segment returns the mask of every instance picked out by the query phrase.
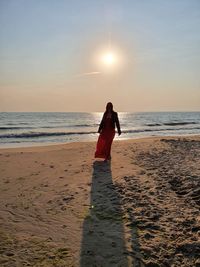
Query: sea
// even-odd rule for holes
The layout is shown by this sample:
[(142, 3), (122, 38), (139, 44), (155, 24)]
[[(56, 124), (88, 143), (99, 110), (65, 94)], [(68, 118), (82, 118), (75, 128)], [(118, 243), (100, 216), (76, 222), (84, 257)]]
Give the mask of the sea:
[[(53, 144), (60, 143), (65, 143), (81, 141), (96, 141), (98, 137), (97, 129), (102, 117), (103, 113), (93, 112), (89, 113), (71, 112), (0, 112), (0, 147), (16, 147)], [(117, 140), (137, 138), (153, 136), (172, 136), (179, 135), (181, 136), (196, 135), (200, 134), (200, 112), (139, 112), (135, 113), (129, 112), (118, 112), (122, 133), (120, 137), (116, 134), (115, 139)]]

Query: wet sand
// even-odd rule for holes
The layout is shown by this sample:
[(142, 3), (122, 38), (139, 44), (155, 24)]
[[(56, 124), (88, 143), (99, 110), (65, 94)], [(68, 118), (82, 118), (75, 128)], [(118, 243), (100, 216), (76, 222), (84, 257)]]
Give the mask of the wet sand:
[(157, 266), (184, 267), (200, 266), (200, 192), (200, 135), (189, 137), (160, 137), (121, 141), (114, 141), (112, 149), (112, 161), (107, 163), (93, 158), (95, 147), (95, 142), (86, 142), (40, 147), (5, 149), (0, 149), (0, 266), (47, 266), (62, 267), (66, 266), (95, 267)]

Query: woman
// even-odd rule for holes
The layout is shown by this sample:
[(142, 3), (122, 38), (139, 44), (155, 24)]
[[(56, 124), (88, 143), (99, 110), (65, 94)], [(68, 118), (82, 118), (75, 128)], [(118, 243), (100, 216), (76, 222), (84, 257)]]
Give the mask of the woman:
[(121, 135), (121, 133), (119, 121), (117, 112), (113, 111), (113, 105), (110, 101), (106, 106), (106, 111), (105, 111), (98, 130), (98, 133), (100, 133), (96, 147), (95, 158), (104, 158), (105, 160), (106, 161), (111, 159), (111, 155), (110, 154), (112, 142), (114, 138), (115, 134), (115, 125), (116, 125), (118, 132), (119, 135)]

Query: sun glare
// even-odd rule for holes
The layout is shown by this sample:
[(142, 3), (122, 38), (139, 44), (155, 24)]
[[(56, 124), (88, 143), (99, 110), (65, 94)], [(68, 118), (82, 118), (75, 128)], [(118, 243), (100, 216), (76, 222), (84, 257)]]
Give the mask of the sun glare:
[(111, 74), (112, 73), (116, 73), (116, 71), (118, 71), (123, 67), (124, 63), (124, 57), (122, 54), (121, 50), (115, 47), (110, 48), (104, 47), (102, 47), (95, 51), (94, 52), (94, 63), (96, 64), (97, 68), (98, 71), (102, 73), (107, 73)]
[(116, 63), (116, 54), (115, 56), (112, 52), (108, 52), (106, 53), (102, 56), (102, 60), (105, 65), (112, 65)]

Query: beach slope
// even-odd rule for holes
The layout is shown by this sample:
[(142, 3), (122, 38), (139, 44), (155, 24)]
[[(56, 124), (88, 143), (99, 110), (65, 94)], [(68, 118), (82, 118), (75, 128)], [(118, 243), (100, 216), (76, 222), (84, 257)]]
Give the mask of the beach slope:
[(200, 212), (200, 135), (190, 137), (164, 137), (146, 138), (134, 140), (114, 141), (112, 151), (112, 161), (107, 163), (93, 158), (95, 147), (95, 142), (85, 142), (39, 147), (4, 149), (0, 149), (0, 266), (50, 266), (54, 267), (75, 266), (122, 266), (178, 266), (200, 266)]

